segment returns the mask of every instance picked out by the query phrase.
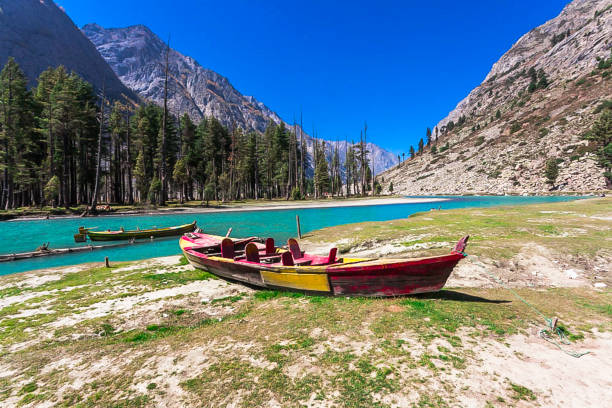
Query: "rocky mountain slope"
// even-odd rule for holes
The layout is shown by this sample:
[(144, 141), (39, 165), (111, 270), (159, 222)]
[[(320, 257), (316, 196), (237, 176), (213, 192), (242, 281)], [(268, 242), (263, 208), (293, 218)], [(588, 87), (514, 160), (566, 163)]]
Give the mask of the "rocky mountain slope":
[(4, 65), (9, 57), (14, 57), (30, 81), (30, 85), (35, 85), (37, 76), (47, 68), (62, 65), (75, 72), (99, 89), (105, 86), (107, 95), (116, 99), (124, 95), (131, 99), (136, 99), (136, 95), (121, 82), (93, 45), (74, 24), (68, 16), (51, 0), (0, 0), (0, 67)]
[(600, 61), (610, 58), (612, 43), (612, 3), (608, 0), (576, 0), (566, 6), (559, 16), (525, 34), (494, 65), (482, 84), (477, 87), (445, 118), (438, 123), (439, 137), (434, 141), (435, 149), (426, 148), (424, 153), (406, 161), (384, 173), (386, 188), (393, 181), (395, 191), (412, 194), (483, 192), (494, 193), (529, 193), (547, 191), (552, 187), (545, 182), (544, 169), (547, 159), (556, 159), (559, 164), (559, 175), (553, 189), (564, 191), (589, 191), (606, 189), (606, 180), (592, 153), (594, 147), (582, 138), (598, 117), (603, 101), (612, 98), (611, 68), (598, 68)]
[[(270, 120), (280, 124), (282, 119), (274, 112), (254, 97), (243, 95), (232, 86), (228, 79), (209, 69), (203, 67), (194, 59), (171, 48), (169, 56), (169, 110), (175, 114), (188, 113), (196, 123), (204, 117), (215, 117), (225, 125), (230, 126), (234, 123), (243, 129), (263, 132)], [(166, 46), (163, 41), (146, 26), (138, 25), (122, 28), (104, 28), (96, 24), (87, 24), (81, 30), (90, 39), (124, 84), (145, 98), (156, 103), (163, 103), (165, 54)], [(380, 172), (397, 163), (395, 155), (373, 144), (368, 144), (374, 158), (376, 172)], [(338, 146), (340, 155), (343, 159), (346, 146), (344, 142), (330, 141), (334, 146)], [(306, 134), (307, 149), (312, 153), (312, 139)]]

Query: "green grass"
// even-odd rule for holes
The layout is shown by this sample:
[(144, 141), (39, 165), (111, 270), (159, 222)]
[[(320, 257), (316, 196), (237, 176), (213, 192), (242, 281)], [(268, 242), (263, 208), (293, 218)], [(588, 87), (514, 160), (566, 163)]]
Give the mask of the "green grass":
[[(400, 381), (402, 371), (423, 369), (433, 372), (460, 372), (474, 362), (471, 341), (503, 341), (509, 334), (522, 332), (533, 323), (540, 325), (539, 317), (504, 289), (462, 289), (398, 299), (384, 299), (313, 297), (285, 292), (261, 291), (240, 300), (239, 309), (223, 319), (207, 318), (195, 321), (196, 311), (170, 313), (167, 320), (121, 333), (108, 323), (98, 323), (95, 328), (108, 334), (71, 342), (51, 341), (14, 355), (5, 355), (2, 362), (19, 365), (37, 386), (23, 389), (21, 397), (33, 400), (41, 395), (52, 395), (70, 379), (69, 370), (43, 374), (41, 369), (62, 355), (87, 356), (91, 363), (103, 357), (130, 361), (121, 365), (120, 373), (109, 377), (101, 374), (88, 379), (82, 390), (65, 393), (64, 405), (106, 405), (116, 400), (126, 404), (148, 404), (147, 396), (127, 392), (135, 381), (145, 382), (143, 386), (149, 393), (163, 392), (163, 379), (147, 378), (136, 380), (136, 374), (147, 359), (175, 350), (184, 352), (203, 346), (211, 364), (181, 382), (180, 386), (198, 401), (206, 401), (211, 406), (225, 405), (239, 394), (238, 406), (257, 406), (273, 399), (283, 406), (298, 406), (313, 396), (346, 407), (385, 406), (373, 395), (392, 395), (402, 392), (406, 379)], [(567, 333), (588, 335), (586, 329), (580, 329), (585, 322), (597, 322), (603, 331), (609, 328), (611, 319), (604, 308), (596, 306), (612, 302), (610, 293), (575, 289), (554, 289), (543, 291), (520, 289), (519, 294), (548, 315), (560, 315)], [(452, 393), (440, 399), (427, 391), (427, 380), (419, 376), (410, 377), (410, 386), (420, 389), (421, 403), (431, 406), (451, 405)], [(413, 346), (402, 339), (409, 333), (423, 347), (444, 340), (444, 345), (415, 357), (412, 353)], [(510, 388), (508, 397), (530, 398), (530, 394), (521, 388)], [(296, 364), (303, 364), (304, 360), (312, 362), (294, 376), (288, 374)], [(362, 351), (352, 344), (370, 343), (371, 347)], [(249, 343), (248, 353), (232, 346)], [(246, 356), (258, 359), (261, 363), (251, 364)], [(329, 347), (333, 343), (342, 345), (340, 349)], [(365, 323), (369, 331), (362, 331)], [(312, 335), (317, 329), (322, 334)], [(232, 298), (225, 298), (220, 305)]]
[[(0, 309), (0, 365), (17, 373), (0, 381), (0, 405), (9, 398), (22, 404), (35, 404), (51, 398), (58, 406), (145, 406), (168, 403), (167, 384), (170, 378), (186, 392), (185, 405), (225, 406), (230, 404), (246, 407), (275, 403), (281, 406), (303, 406), (310, 400), (340, 407), (382, 407), (411, 392), (419, 393), (414, 406), (456, 406), (461, 390), (442, 380), (446, 375), (461, 379), (466, 368), (476, 367), (483, 355), (474, 351), (481, 345), (496, 341), (504, 345), (512, 334), (530, 335), (535, 327), (545, 327), (543, 319), (505, 289), (451, 288), (432, 294), (398, 298), (357, 298), (314, 296), (282, 291), (223, 292), (223, 296), (203, 303), (199, 296), (169, 298), (137, 315), (121, 312), (85, 320), (72, 326), (50, 330), (49, 325), (61, 318), (80, 314), (95, 302), (120, 301), (145, 293), (200, 281), (203, 288), (210, 275), (176, 265), (154, 266), (134, 262), (110, 268), (91, 266), (35, 288), (19, 287), (15, 276), (0, 277), (3, 298), (29, 293), (36, 297)], [(588, 257), (606, 250), (609, 236), (604, 218), (610, 212), (607, 199), (535, 206), (428, 212), (399, 221), (360, 224), (333, 228), (310, 235), (323, 241), (352, 235), (356, 242), (396, 239), (408, 246), (418, 243), (452, 242), (465, 232), (475, 233), (467, 251), (481, 255), (515, 254), (524, 244), (535, 243)], [(571, 348), (581, 349), (581, 341), (592, 338), (593, 327), (603, 332), (612, 330), (612, 291), (581, 288), (519, 288), (516, 292), (548, 317), (558, 316), (559, 327), (575, 343)], [(538, 393), (521, 385), (518, 377), (503, 390), (481, 397), (494, 405), (537, 401)], [(42, 302), (51, 312), (22, 319), (11, 316), (29, 308), (39, 307)], [(77, 374), (83, 383), (79, 389), (70, 388)], [(51, 369), (46, 368), (60, 361), (71, 362)], [(19, 342), (24, 349), (8, 351)], [(575, 229), (587, 230), (586, 234), (576, 234)]]
[(512, 383), (510, 383), (510, 387), (513, 392), (513, 394), (512, 398), (516, 400), (536, 400), (536, 397), (533, 391), (528, 388), (527, 387)]
[[(576, 256), (592, 257), (598, 254), (612, 253), (612, 244), (609, 239), (609, 230), (612, 226), (612, 221), (604, 218), (611, 216), (612, 198), (593, 198), (593, 199), (554, 203), (503, 207), (444, 210), (413, 214), (406, 219), (342, 225), (323, 229), (309, 233), (305, 237), (303, 245), (313, 244), (318, 245), (331, 244), (351, 236), (351, 244), (342, 244), (342, 253), (350, 255), (351, 249), (365, 244), (382, 245), (389, 241), (400, 240), (404, 237), (418, 235), (419, 239), (405, 240), (402, 245), (409, 246), (418, 243), (455, 242), (463, 235), (470, 234), (470, 239), (467, 249), (467, 253), (494, 259), (508, 259), (515, 255), (525, 246), (540, 245), (556, 251), (563, 248), (563, 253)], [(421, 255), (445, 253), (449, 248), (435, 248), (417, 251)]]

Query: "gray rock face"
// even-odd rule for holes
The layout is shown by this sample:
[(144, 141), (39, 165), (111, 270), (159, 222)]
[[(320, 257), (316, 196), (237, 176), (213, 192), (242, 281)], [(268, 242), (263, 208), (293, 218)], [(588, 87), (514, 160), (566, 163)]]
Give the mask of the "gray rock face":
[[(226, 78), (209, 69), (203, 67), (191, 58), (171, 49), (169, 56), (169, 69), (168, 104), (170, 112), (177, 114), (188, 113), (196, 123), (206, 116), (214, 116), (226, 126), (231, 126), (233, 122), (244, 129), (263, 131), (270, 119), (279, 124), (281, 119), (264, 105), (253, 98), (244, 96), (237, 91)], [(163, 41), (148, 28), (142, 25), (137, 25), (124, 28), (114, 28), (106, 29), (96, 24), (87, 24), (82, 29), (84, 34), (88, 37), (125, 85), (147, 99), (159, 104), (163, 103), (165, 55), (166, 47)]]
[[(436, 143), (438, 150), (448, 144), (448, 150), (433, 155), (428, 149), (424, 154), (391, 169), (385, 175), (385, 179), (394, 183), (394, 190), (411, 194), (453, 193), (537, 193), (553, 189), (563, 191), (597, 191), (607, 188), (601, 167), (596, 164), (593, 149), (583, 137), (598, 117), (597, 107), (612, 95), (611, 72), (597, 69), (599, 59), (609, 58), (612, 38), (612, 9), (609, 0), (575, 0), (564, 8), (560, 15), (522, 36), (493, 66), (483, 83), (470, 92), (437, 126), (440, 130), (452, 120), (455, 124), (464, 117), (465, 123), (442, 135)], [(529, 73), (530, 68), (544, 71), (549, 81), (548, 87), (527, 91), (531, 80)], [(560, 172), (554, 187), (546, 183), (544, 168), (546, 161), (553, 158), (559, 162)]]
[[(168, 104), (170, 112), (177, 114), (188, 113), (193, 120), (198, 122), (204, 117), (215, 117), (226, 126), (236, 125), (248, 131), (253, 130), (263, 132), (271, 120), (278, 124), (283, 120), (274, 112), (254, 97), (243, 95), (232, 86), (228, 79), (209, 69), (203, 67), (192, 58), (171, 49), (169, 55), (169, 71)], [(164, 42), (147, 27), (142, 25), (137, 25), (124, 28), (104, 28), (96, 24), (87, 24), (81, 30), (93, 43), (124, 84), (146, 99), (158, 104), (163, 104), (165, 54), (166, 48)], [(381, 172), (397, 163), (395, 155), (375, 145), (369, 145), (370, 150), (373, 154), (376, 173)], [(344, 142), (326, 142), (338, 146), (340, 157), (344, 159), (346, 146)], [(312, 155), (312, 139), (306, 134), (308, 149)]]
[(30, 86), (36, 85), (35, 79), (47, 68), (63, 65), (70, 71), (74, 71), (87, 81), (93, 84), (96, 89), (100, 90), (104, 84), (107, 95), (115, 99), (124, 95), (134, 100), (138, 97), (121, 82), (93, 45), (74, 24), (68, 16), (50, 0), (0, 0), (0, 66), (4, 65), (9, 57), (14, 57), (28, 78)]

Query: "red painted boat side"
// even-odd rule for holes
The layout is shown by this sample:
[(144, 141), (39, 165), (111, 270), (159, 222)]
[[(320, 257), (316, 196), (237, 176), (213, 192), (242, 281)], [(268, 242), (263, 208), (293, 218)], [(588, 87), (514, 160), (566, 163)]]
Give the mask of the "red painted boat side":
[(328, 274), (332, 290), (334, 295), (385, 296), (396, 296), (437, 291), (443, 287), (454, 268), (463, 255), (454, 253), (446, 256), (384, 265), (373, 265), (361, 268), (356, 265), (352, 267), (348, 264), (346, 268), (328, 268)]

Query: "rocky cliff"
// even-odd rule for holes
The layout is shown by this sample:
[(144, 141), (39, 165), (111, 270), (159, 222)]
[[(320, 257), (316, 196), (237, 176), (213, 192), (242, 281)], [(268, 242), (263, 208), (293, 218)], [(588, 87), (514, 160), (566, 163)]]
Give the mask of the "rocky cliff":
[[(597, 118), (604, 102), (612, 97), (612, 70), (608, 67), (601, 68), (600, 61), (609, 59), (612, 45), (612, 3), (608, 0), (575, 0), (564, 8), (560, 15), (524, 35), (495, 63), (483, 82), (468, 94), (449, 115), (437, 124), (438, 138), (423, 153), (385, 172), (386, 188), (393, 181), (395, 191), (411, 194), (478, 193), (536, 193), (550, 190), (571, 191), (589, 191), (606, 189), (606, 182), (602, 168), (597, 166), (592, 147), (583, 137)], [(554, 185), (547, 184), (544, 172), (545, 162), (555, 158), (559, 166), (559, 175)]]
[(73, 71), (92, 84), (99, 90), (105, 85), (107, 95), (113, 98), (119, 98), (124, 95), (132, 99), (136, 99), (136, 95), (121, 82), (93, 45), (74, 24), (68, 16), (50, 0), (0, 0), (0, 68), (4, 65), (9, 57), (15, 58), (29, 80), (30, 85), (36, 85), (36, 79), (40, 73), (49, 67), (64, 65), (68, 70)]
[[(204, 117), (215, 117), (226, 126), (236, 125), (244, 129), (263, 132), (270, 120), (280, 124), (282, 119), (274, 112), (254, 97), (243, 95), (231, 85), (228, 79), (209, 69), (203, 67), (194, 59), (170, 48), (169, 59), (169, 72), (168, 103), (170, 112), (177, 114), (188, 113), (196, 123)], [(124, 84), (145, 98), (159, 104), (163, 103), (164, 73), (166, 46), (163, 41), (146, 26), (138, 25), (122, 28), (104, 28), (96, 24), (87, 24), (81, 30), (93, 43)], [(381, 172), (397, 163), (395, 155), (373, 144), (369, 144), (369, 149), (373, 154), (376, 173)], [(331, 145), (336, 145), (343, 160), (346, 147), (344, 142), (330, 141)], [(312, 139), (306, 134), (307, 149), (312, 153)]]

